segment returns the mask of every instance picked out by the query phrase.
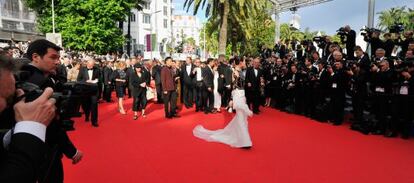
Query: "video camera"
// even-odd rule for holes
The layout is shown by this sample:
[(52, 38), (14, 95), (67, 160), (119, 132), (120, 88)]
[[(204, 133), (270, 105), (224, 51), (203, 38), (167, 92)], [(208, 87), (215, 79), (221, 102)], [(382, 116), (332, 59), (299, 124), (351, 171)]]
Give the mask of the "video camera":
[(400, 23), (394, 25), (390, 27), (389, 28), (389, 32), (392, 33), (396, 33), (398, 34), (404, 31), (404, 25)]
[[(56, 121), (61, 128), (66, 131), (74, 130), (73, 122), (70, 118), (76, 117), (80, 117), (79, 108), (81, 101), (83, 97), (92, 96), (97, 95), (97, 87), (92, 85), (88, 83), (69, 82), (63, 84), (59, 87), (61, 92), (54, 92), (52, 96), (56, 101), (57, 113), (57, 118), (52, 122)], [(16, 89), (22, 89), (25, 93), (24, 97), (26, 102), (30, 102), (35, 100), (42, 95), (43, 91), (39, 86), (29, 82), (21, 81), (16, 81)], [(17, 102), (21, 100), (21, 97), (14, 100)]]
[(362, 36), (367, 37), (371, 37), (372, 33), (375, 32), (381, 32), (381, 30), (373, 28), (369, 28), (365, 26), (361, 29), (360, 28), (361, 34)]

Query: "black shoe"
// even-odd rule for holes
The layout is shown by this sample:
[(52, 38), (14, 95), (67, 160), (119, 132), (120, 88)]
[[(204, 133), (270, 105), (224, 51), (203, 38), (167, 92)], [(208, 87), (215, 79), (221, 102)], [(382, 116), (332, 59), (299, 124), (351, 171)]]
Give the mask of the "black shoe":
[(206, 110), (206, 111), (203, 112), (206, 114), (210, 113), (210, 112)]
[(397, 133), (390, 131), (387, 132), (387, 134), (386, 132), (384, 136), (387, 137), (392, 138), (393, 137), (397, 137)]
[(253, 147), (251, 146), (247, 146), (243, 147), (240, 148), (244, 149), (249, 150)]
[(182, 117), (176, 114), (172, 114), (174, 115), (171, 115), (171, 117), (175, 118), (179, 118)]
[(254, 111), (253, 113), (257, 115), (259, 114), (259, 111)]
[(168, 115), (164, 116), (168, 119), (172, 119), (172, 116)]
[(198, 108), (194, 111), (196, 112), (199, 112), (200, 110)]
[(96, 123), (93, 123), (92, 126), (94, 127), (98, 127), (100, 126)]
[(85, 118), (85, 122), (89, 122), (89, 118)]

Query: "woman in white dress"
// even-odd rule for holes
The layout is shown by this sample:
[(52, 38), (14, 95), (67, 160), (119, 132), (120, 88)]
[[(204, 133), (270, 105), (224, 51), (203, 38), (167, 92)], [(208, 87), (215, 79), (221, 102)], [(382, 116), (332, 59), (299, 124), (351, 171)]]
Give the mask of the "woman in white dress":
[(200, 125), (196, 126), (193, 131), (194, 136), (207, 141), (212, 142), (218, 142), (223, 143), (235, 148), (250, 148), (252, 145), (248, 129), (248, 122), (247, 120), (248, 116), (252, 116), (252, 111), (248, 107), (246, 103), (245, 92), (243, 89), (243, 83), (239, 76), (239, 70), (236, 69), (234, 73), (235, 79), (235, 88), (232, 92), (233, 102), (232, 101), (233, 108), (236, 112), (236, 115), (224, 129), (215, 130), (215, 131), (205, 129), (205, 128)]
[(214, 86), (214, 107), (217, 112), (221, 112), (220, 107), (221, 109), (221, 96), (219, 92), (218, 91), (218, 82), (219, 74), (217, 70), (217, 66), (216, 66), (213, 68), (214, 72), (214, 78), (213, 82)]

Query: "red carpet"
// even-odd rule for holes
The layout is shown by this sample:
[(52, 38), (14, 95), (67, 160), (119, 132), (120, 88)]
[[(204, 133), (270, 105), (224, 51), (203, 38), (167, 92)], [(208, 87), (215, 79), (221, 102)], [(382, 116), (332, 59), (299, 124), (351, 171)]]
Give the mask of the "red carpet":
[[(318, 123), (303, 117), (284, 113), (271, 109), (263, 109), (261, 114), (249, 119), (249, 125), (253, 146), (251, 150), (234, 149), (222, 144), (205, 142), (192, 136), (192, 129), (198, 124), (202, 124), (210, 129), (222, 128), (232, 118), (231, 114), (226, 113), (206, 115), (202, 113), (195, 113), (194, 109), (181, 111), (181, 118), (169, 120), (165, 120), (162, 106), (157, 104), (149, 104), (146, 119), (139, 118), (136, 122), (132, 120), (132, 111), (128, 111), (128, 115), (119, 115), (116, 110), (116, 103), (100, 105), (99, 118), (100, 128), (92, 128), (91, 124), (80, 119), (76, 119), (76, 131), (70, 133), (71, 138), (78, 148), (85, 153), (84, 159), (77, 165), (72, 165), (70, 160), (64, 159), (65, 177), (65, 182), (72, 183), (124, 183), (147, 182), (153, 183), (160, 182), (195, 183), (232, 182), (239, 183), (296, 182), (300, 183), (309, 182), (321, 183), (326, 182), (346, 183), (389, 182), (401, 183), (408, 182), (414, 182), (414, 140), (404, 140), (397, 138), (390, 139), (379, 136), (366, 136), (350, 130), (348, 125), (336, 127), (331, 125)], [(127, 110), (131, 105), (131, 100), (127, 100)]]

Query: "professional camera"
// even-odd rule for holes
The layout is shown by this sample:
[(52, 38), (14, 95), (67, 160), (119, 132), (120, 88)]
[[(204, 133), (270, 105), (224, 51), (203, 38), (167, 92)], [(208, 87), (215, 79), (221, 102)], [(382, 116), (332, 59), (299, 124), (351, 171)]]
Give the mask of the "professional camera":
[(371, 37), (372, 33), (375, 32), (381, 32), (381, 30), (373, 28), (369, 28), (365, 26), (361, 29), (360, 28), (361, 34), (362, 36), (367, 37)]
[(325, 47), (326, 43), (327, 43), (326, 38), (326, 36), (317, 36), (312, 39), (315, 43), (316, 41), (317, 46), (321, 48)]
[(346, 32), (344, 27), (339, 28), (336, 32), (337, 32), (337, 36), (338, 35), (341, 37), (345, 37), (347, 34), (347, 32)]
[[(87, 83), (82, 83), (68, 82), (60, 86), (62, 92), (54, 92), (52, 96), (56, 101), (57, 113), (57, 117), (55, 121), (59, 123), (59, 124), (62, 129), (67, 131), (74, 130), (73, 124), (72, 117), (80, 117), (79, 108), (76, 106), (80, 106), (81, 98), (88, 96), (92, 96), (97, 94), (97, 87)], [(30, 102), (35, 100), (42, 95), (43, 91), (40, 87), (32, 83), (21, 81), (16, 82), (16, 89), (22, 89), (25, 93), (24, 97), (26, 102)], [(16, 99), (16, 102), (21, 100), (22, 97)]]
[(389, 30), (390, 33), (397, 33), (397, 34), (402, 32), (404, 31), (404, 27), (403, 24), (399, 23), (397, 24), (396, 24), (390, 27)]

